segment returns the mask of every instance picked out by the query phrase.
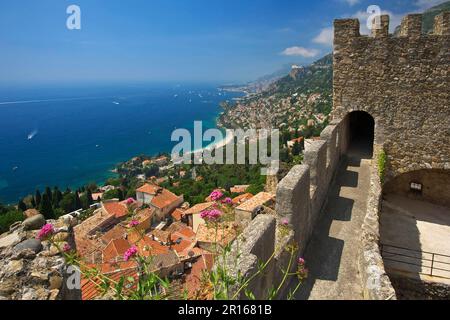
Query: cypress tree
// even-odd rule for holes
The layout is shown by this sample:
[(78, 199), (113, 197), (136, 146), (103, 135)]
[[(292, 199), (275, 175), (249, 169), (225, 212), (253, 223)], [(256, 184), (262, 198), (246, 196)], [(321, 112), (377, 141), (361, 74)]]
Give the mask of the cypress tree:
[(75, 192), (75, 210), (81, 209), (82, 207), (81, 201), (78, 193), (79, 192)]
[(90, 189), (87, 189), (86, 194), (87, 202), (88, 206), (92, 205), (94, 201), (93, 202), (92, 193)]
[(37, 207), (36, 204), (34, 197), (31, 196), (30, 203), (32, 208), (36, 208)]
[(47, 186), (45, 190), (45, 193), (48, 197), (51, 203), (53, 201), (52, 192), (50, 188), (50, 187)]
[(27, 210), (27, 207), (23, 200), (23, 199), (19, 201), (18, 205), (18, 209), (22, 211), (23, 212)]
[(36, 190), (35, 197), (35, 205), (38, 209), (40, 206), (42, 198), (41, 194), (39, 190)]
[(120, 201), (123, 201), (124, 200), (124, 196), (123, 192), (119, 187), (118, 192), (118, 197)]
[(53, 194), (53, 202), (52, 200), (53, 205), (55, 208), (59, 208), (60, 207), (60, 203), (63, 197), (63, 195), (60, 190), (56, 187), (55, 188)]
[(53, 219), (54, 217), (54, 213), (52, 205), (50, 200), (47, 194), (43, 194), (41, 203), (40, 208), (41, 215), (42, 213), (46, 219)]

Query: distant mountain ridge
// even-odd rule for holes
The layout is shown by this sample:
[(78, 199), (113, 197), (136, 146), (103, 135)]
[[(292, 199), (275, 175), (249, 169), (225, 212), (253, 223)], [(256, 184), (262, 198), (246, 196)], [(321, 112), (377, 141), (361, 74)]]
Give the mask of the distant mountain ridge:
[[(219, 125), (225, 127), (276, 127), (282, 123), (292, 127), (305, 122), (305, 117), (313, 118), (318, 115), (326, 119), (332, 110), (333, 64), (333, 55), (329, 54), (307, 66), (290, 67), (289, 70), (284, 70), (284, 75), (275, 74), (261, 78), (265, 85), (259, 85), (258, 90), (251, 91), (250, 86), (241, 86), (242, 91), (249, 93), (247, 97), (239, 100), (235, 105), (225, 104), (223, 113), (218, 120)], [(450, 10), (450, 0), (429, 9), (423, 13), (423, 28), (425, 34), (433, 30), (435, 16), (444, 11)], [(253, 84), (260, 83), (257, 79)], [(400, 30), (397, 28), (397, 35)]]
[(245, 84), (236, 84), (224, 85), (219, 88), (229, 91), (237, 91), (246, 92), (250, 94), (256, 94), (266, 90), (275, 82), (282, 78), (291, 71), (291, 68), (294, 63), (288, 64), (283, 65), (280, 69), (270, 74), (265, 75), (253, 81), (249, 82)]

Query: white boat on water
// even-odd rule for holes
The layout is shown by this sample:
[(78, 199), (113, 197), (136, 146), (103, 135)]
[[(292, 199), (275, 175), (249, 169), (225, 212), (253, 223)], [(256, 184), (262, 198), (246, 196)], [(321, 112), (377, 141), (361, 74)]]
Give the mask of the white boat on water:
[(36, 130), (28, 134), (28, 140), (32, 140), (38, 133), (38, 131)]

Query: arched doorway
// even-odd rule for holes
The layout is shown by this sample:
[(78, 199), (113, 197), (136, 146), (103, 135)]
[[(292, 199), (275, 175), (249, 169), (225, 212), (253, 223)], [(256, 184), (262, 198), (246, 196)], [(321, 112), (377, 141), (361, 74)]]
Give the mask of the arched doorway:
[(349, 114), (349, 146), (350, 150), (357, 151), (361, 152), (371, 157), (372, 157), (373, 153), (373, 149), (375, 128), (375, 122), (373, 117), (369, 113), (362, 111), (354, 111)]

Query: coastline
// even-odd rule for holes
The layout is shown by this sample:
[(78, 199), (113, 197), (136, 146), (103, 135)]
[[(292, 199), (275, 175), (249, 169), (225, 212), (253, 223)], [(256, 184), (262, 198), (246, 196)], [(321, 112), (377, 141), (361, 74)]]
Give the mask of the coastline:
[[(174, 146), (170, 141), (170, 133), (174, 126), (188, 128), (191, 132), (192, 121), (198, 119), (204, 122), (205, 129), (218, 129), (225, 133), (217, 121), (224, 110), (219, 107), (221, 102), (246, 95), (242, 93), (227, 93), (216, 86), (204, 86), (200, 87), (170, 88), (150, 87), (144, 94), (140, 95), (142, 88), (118, 91), (115, 87), (111, 88), (115, 92), (107, 92), (109, 97), (94, 102), (90, 99), (64, 103), (64, 108), (55, 108), (56, 101), (39, 102), (37, 108), (25, 105), (24, 109), (32, 115), (31, 120), (22, 122), (20, 128), (16, 128), (10, 139), (11, 143), (4, 156), (9, 156), (10, 162), (0, 169), (8, 173), (0, 178), (0, 202), (7, 204), (16, 204), (21, 199), (34, 193), (36, 189), (43, 190), (47, 186), (57, 186), (61, 191), (68, 187), (73, 190), (91, 183), (101, 186), (110, 178), (115, 178), (120, 176), (115, 172), (119, 165), (139, 155), (155, 157), (159, 154), (169, 154)], [(112, 124), (118, 117), (134, 123), (133, 129), (117, 132)], [(206, 142), (201, 150), (192, 150), (197, 154), (208, 148), (224, 147), (231, 140), (225, 137), (219, 141)], [(36, 123), (43, 127), (39, 135), (31, 140), (23, 136), (22, 132), (29, 133), (31, 129), (37, 127)], [(47, 125), (45, 115), (49, 109), (58, 111), (55, 116), (60, 120)], [(208, 105), (202, 104), (202, 99), (197, 97), (197, 91), (205, 96), (210, 95), (215, 103)], [(69, 134), (60, 135), (61, 126), (55, 123), (64, 123), (68, 121)], [(98, 134), (99, 118), (106, 122), (108, 126)], [(42, 150), (57, 151), (56, 156), (48, 155), (40, 156)], [(157, 112), (159, 106), (170, 106), (166, 117), (164, 112)], [(123, 96), (123, 104), (111, 106), (119, 98), (118, 92)], [(31, 158), (22, 154), (25, 149), (28, 154), (36, 152), (38, 156)], [(186, 108), (190, 108), (187, 117), (178, 115)], [(80, 133), (77, 123), (85, 123), (85, 129)], [(11, 107), (10, 117), (16, 116), (17, 110)], [(37, 172), (33, 176), (27, 173), (36, 167)], [(16, 166), (21, 168), (13, 173), (10, 169)], [(84, 89), (80, 88), (80, 97), (85, 94)], [(63, 163), (57, 161), (58, 157), (66, 159)], [(52, 95), (53, 89), (51, 87), (48, 96)], [(149, 117), (157, 123), (148, 122)], [(178, 97), (174, 99), (174, 93), (179, 93)], [(172, 122), (170, 114), (176, 116)], [(133, 147), (127, 148), (131, 140)], [(153, 143), (149, 144), (148, 139), (153, 139)], [(134, 116), (138, 113), (139, 117)]]

